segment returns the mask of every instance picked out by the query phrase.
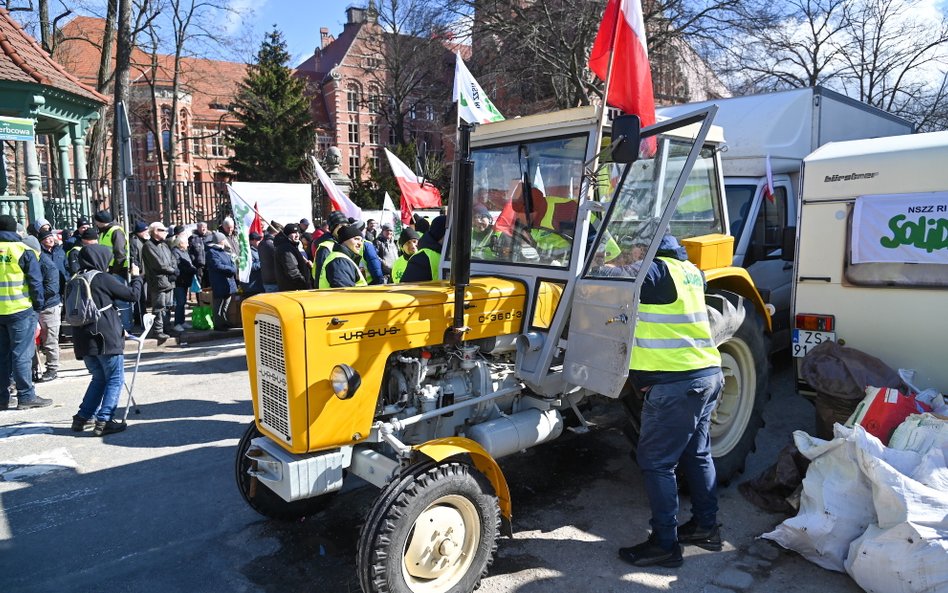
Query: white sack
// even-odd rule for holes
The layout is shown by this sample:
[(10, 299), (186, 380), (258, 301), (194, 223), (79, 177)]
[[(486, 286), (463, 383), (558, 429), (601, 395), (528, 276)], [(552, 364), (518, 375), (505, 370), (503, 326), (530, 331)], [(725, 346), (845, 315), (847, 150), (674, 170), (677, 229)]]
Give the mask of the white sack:
[(869, 593), (944, 593), (948, 588), (948, 539), (925, 539), (911, 523), (903, 523), (887, 530), (871, 525), (864, 535), (852, 542), (846, 562), (847, 571), (857, 584)]

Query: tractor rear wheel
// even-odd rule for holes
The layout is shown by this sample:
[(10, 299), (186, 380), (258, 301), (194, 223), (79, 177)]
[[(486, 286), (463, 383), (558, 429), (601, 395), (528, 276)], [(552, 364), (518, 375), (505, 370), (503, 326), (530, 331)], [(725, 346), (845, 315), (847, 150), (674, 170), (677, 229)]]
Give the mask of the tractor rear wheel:
[(357, 566), (363, 591), (367, 593), (440, 593), (452, 591), (471, 591), (478, 586), (493, 559), (500, 520), (498, 501), (488, 480), (474, 468), (464, 463), (447, 461), (440, 463), (424, 463), (409, 469), (385, 488), (374, 505), (360, 535)]
[(246, 455), (253, 439), (260, 437), (261, 433), (254, 422), (251, 422), (237, 446), (236, 465), (236, 479), (241, 495), (252, 508), (263, 516), (273, 519), (290, 521), (314, 514), (324, 509), (331, 501), (335, 493), (326, 494), (312, 498), (290, 502), (285, 501), (277, 494), (261, 483), (253, 476), (248, 473), (255, 462)]

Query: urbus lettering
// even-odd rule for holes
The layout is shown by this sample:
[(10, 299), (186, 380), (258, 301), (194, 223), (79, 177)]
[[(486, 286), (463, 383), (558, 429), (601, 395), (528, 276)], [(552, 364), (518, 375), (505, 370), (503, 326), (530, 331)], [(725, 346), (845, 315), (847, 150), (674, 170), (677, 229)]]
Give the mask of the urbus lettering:
[(893, 237), (882, 237), (879, 242), (884, 248), (895, 249), (902, 245), (911, 245), (920, 249), (925, 249), (929, 254), (936, 250), (948, 248), (948, 219), (942, 218), (937, 219), (920, 216), (917, 221), (909, 221), (905, 215), (900, 214), (891, 218), (888, 225), (893, 234)]
[(342, 334), (342, 339), (348, 341), (356, 339), (362, 339), (380, 337), (387, 335), (395, 335), (399, 333), (400, 329), (396, 327), (389, 327), (378, 329), (374, 328), (366, 330), (359, 330), (347, 332)]

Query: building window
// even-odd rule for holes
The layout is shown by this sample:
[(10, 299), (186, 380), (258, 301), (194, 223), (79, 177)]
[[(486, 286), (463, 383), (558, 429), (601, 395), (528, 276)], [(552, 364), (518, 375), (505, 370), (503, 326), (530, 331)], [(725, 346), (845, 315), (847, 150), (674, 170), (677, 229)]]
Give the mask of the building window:
[(194, 131), (194, 135), (191, 139), (191, 152), (197, 157), (204, 156), (204, 136), (208, 134), (206, 129), (198, 129)]
[(348, 142), (351, 144), (359, 144), (359, 126), (358, 122), (350, 122), (348, 125)]
[(379, 127), (378, 123), (370, 123), (369, 126), (369, 143), (373, 145), (379, 145), (380, 136)]
[(353, 112), (359, 112), (359, 93), (358, 89), (354, 87), (350, 87), (347, 91), (347, 99), (348, 111)]
[(417, 118), (417, 111), (416, 107), (418, 107), (414, 104), (410, 106), (409, 113), (409, 118), (413, 120)]
[(373, 114), (378, 114), (380, 110), (379, 108), (380, 104), (380, 98), (377, 92), (373, 92), (368, 99), (368, 111)]
[(218, 132), (209, 138), (210, 150), (211, 157), (226, 157), (226, 147), (224, 143), (224, 132)]
[(155, 135), (152, 131), (148, 131), (146, 135), (146, 160), (154, 160), (156, 156), (155, 153)]
[(378, 69), (381, 65), (381, 60), (377, 57), (366, 57), (363, 61), (365, 69)]
[(317, 152), (320, 157), (324, 156), (328, 153), (328, 149), (331, 147), (333, 140), (332, 136), (324, 135), (317, 135)]
[(380, 149), (376, 148), (372, 148), (370, 155), (370, 163), (373, 170), (378, 171), (380, 170)]
[(435, 111), (433, 105), (427, 104), (425, 107), (425, 118), (430, 121), (435, 121)]
[(390, 127), (389, 130), (388, 144), (390, 145), (394, 145), (398, 144), (397, 137), (396, 139), (395, 129)]
[(360, 160), (360, 156), (356, 153), (354, 153), (349, 155), (349, 176), (353, 178), (357, 178), (361, 177), (360, 173), (361, 165)]

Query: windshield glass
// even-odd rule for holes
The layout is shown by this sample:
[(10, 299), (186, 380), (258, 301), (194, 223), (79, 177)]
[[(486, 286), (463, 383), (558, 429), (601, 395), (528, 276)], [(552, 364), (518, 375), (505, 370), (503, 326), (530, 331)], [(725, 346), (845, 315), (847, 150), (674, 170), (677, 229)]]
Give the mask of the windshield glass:
[(587, 149), (588, 134), (478, 148), (472, 150), (474, 165), (474, 203), (471, 254), (472, 260), (490, 261), (565, 268), (569, 266), (582, 182), (583, 164)]
[[(630, 165), (615, 197), (616, 202), (605, 235), (593, 255), (587, 277), (612, 277), (635, 278), (648, 247), (658, 230), (663, 210), (673, 192), (693, 143), (687, 140), (660, 136), (656, 144), (643, 142), (639, 160)], [(721, 218), (711, 148), (703, 148), (693, 170), (688, 178), (672, 220), (670, 233), (679, 239), (714, 232), (721, 232)]]

